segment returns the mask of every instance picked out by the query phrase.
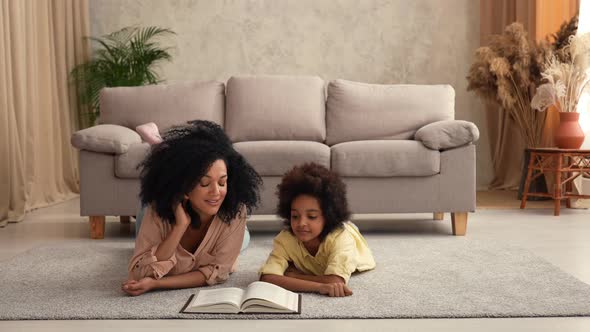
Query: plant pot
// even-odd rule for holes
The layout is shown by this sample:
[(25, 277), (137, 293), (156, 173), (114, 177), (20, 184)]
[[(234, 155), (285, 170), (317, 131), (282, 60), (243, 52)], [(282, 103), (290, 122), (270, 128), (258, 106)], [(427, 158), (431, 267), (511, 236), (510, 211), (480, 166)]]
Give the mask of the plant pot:
[(584, 133), (579, 123), (579, 113), (575, 112), (559, 112), (560, 123), (555, 133), (554, 137), (555, 143), (558, 148), (565, 149), (579, 149), (582, 145), (584, 141), (585, 137)]
[[(524, 152), (524, 160), (522, 169), (520, 182), (517, 196), (518, 200), (522, 200), (524, 189), (524, 185), (526, 180), (528, 169), (528, 165), (530, 161), (530, 151), (526, 150)], [(532, 180), (529, 186), (529, 193), (542, 192), (548, 192), (546, 180), (544, 174)], [(551, 197), (528, 196), (526, 201), (544, 201), (552, 199)]]

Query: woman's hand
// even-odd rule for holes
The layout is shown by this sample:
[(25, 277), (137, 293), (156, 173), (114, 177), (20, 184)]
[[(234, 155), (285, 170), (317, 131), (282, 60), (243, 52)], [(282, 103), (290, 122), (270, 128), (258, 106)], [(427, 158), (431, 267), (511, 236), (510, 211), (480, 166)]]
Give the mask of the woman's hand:
[(321, 285), (319, 290), (320, 294), (325, 295), (332, 297), (340, 297), (349, 296), (353, 294), (352, 290), (349, 289), (345, 284), (341, 283), (332, 283), (328, 284), (323, 284)]
[(169, 260), (174, 254), (183, 236), (190, 224), (190, 217), (187, 213), (183, 206), (184, 205), (182, 202), (178, 202), (173, 208), (175, 216), (175, 222), (172, 228), (172, 231), (168, 233), (164, 241), (159, 244), (155, 252), (155, 255), (158, 261)]
[(150, 291), (155, 288), (156, 280), (150, 277), (145, 277), (138, 281), (134, 280), (128, 280), (122, 284), (122, 290), (128, 294), (132, 296), (137, 296)]
[(176, 225), (187, 228), (190, 225), (191, 221), (190, 217), (184, 207), (185, 202), (190, 203), (187, 199), (187, 201), (179, 202), (176, 206), (174, 210), (175, 212), (175, 219)]

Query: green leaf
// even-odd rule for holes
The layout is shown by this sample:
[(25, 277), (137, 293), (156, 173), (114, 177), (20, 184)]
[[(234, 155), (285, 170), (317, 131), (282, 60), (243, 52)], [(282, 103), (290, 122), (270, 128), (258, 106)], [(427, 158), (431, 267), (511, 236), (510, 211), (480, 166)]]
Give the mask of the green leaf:
[(98, 44), (98, 48), (94, 51), (92, 59), (85, 63), (77, 66), (70, 72), (70, 79), (76, 86), (80, 103), (89, 106), (92, 110), (87, 114), (81, 114), (81, 116), (90, 116), (93, 122), (98, 115), (100, 106), (99, 101), (100, 91), (106, 87), (129, 86), (137, 86), (149, 84), (157, 84), (161, 81), (155, 70), (156, 66), (163, 61), (171, 61), (170, 48), (162, 47), (156, 39), (176, 34), (169, 29), (153, 26), (149, 27), (126, 27), (102, 37), (88, 37), (87, 39)]

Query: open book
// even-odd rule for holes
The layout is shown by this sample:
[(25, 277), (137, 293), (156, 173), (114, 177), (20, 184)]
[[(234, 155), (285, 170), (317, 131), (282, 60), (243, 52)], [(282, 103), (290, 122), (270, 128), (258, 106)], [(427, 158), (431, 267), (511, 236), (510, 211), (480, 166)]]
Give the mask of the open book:
[(288, 313), (301, 313), (301, 295), (287, 290), (283, 288), (270, 283), (258, 281), (250, 284), (245, 290), (238, 288), (203, 289), (191, 296), (181, 311), (181, 313)]

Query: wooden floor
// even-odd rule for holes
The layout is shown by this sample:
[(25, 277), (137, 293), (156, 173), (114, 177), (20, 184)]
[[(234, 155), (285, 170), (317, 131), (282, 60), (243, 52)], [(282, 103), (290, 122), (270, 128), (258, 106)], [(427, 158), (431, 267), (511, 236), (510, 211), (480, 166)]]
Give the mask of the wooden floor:
[[(517, 198), (518, 194), (517, 191), (507, 190), (497, 190), (495, 191), (478, 191), (476, 197), (476, 203), (477, 209), (519, 209), (521, 201)], [(536, 201), (528, 200), (526, 205), (526, 209), (553, 209), (553, 200)], [(590, 207), (590, 200), (578, 200), (573, 204), (574, 208), (579, 208), (584, 209)], [(562, 208), (565, 208), (565, 199), (562, 202)]]
[[(521, 201), (517, 198), (518, 194), (517, 191), (505, 190), (497, 190), (495, 191), (478, 191), (476, 197), (476, 203), (477, 209), (519, 209)], [(553, 200), (546, 200), (544, 201), (527, 201), (527, 208), (542, 208), (553, 209)]]

